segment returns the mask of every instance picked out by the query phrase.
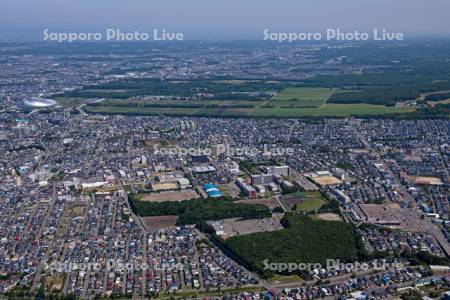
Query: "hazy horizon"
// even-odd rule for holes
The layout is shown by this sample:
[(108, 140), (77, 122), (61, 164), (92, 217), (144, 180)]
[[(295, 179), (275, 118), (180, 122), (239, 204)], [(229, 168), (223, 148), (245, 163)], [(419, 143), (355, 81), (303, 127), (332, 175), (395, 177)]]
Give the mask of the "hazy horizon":
[(185, 33), (185, 40), (212, 39), (257, 39), (261, 37), (263, 30), (267, 28), (275, 32), (318, 32), (331, 28), (339, 28), (346, 31), (370, 31), (375, 28), (384, 28), (393, 32), (401, 32), (410, 37), (450, 37), (450, 20), (446, 15), (450, 8), (450, 0), (431, 0), (426, 2), (419, 0), (398, 1), (384, 0), (363, 2), (354, 0), (342, 0), (338, 2), (334, 0), (285, 0), (282, 5), (266, 0), (249, 0), (244, 2), (236, 0), (222, 1), (193, 0), (189, 1), (175, 0), (136, 0), (127, 2), (116, 0), (99, 0), (95, 1), (81, 0), (74, 1), (64, 0), (3, 0), (0, 6), (0, 37), (1, 41), (30, 40), (36, 41), (42, 39), (42, 30), (48, 28), (54, 31), (85, 32), (93, 32), (102, 31), (108, 28), (119, 28), (123, 30), (151, 31), (156, 28)]

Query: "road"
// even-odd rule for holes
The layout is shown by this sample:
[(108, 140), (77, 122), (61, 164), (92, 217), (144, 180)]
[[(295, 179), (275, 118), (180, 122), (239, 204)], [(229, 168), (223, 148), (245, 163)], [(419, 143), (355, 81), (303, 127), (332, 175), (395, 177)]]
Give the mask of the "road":
[[(147, 229), (145, 225), (140, 217), (134, 214), (129, 203), (128, 199), (125, 197), (124, 201), (135, 223), (139, 226), (142, 231), (143, 232), (147, 232)], [(121, 190), (125, 191), (123, 184), (123, 183), (120, 178), (120, 175), (116, 172), (114, 172), (115, 179)]]

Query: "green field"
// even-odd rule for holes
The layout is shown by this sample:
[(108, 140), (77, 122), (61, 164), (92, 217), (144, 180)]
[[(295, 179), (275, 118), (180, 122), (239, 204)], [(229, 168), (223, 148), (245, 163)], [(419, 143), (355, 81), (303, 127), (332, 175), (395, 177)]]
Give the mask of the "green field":
[[(123, 99), (110, 99), (99, 103), (89, 104), (83, 109), (89, 113), (112, 114), (147, 115), (190, 116), (221, 117), (327, 117), (366, 116), (413, 112), (416, 108), (398, 108), (391, 106), (356, 103), (347, 104), (337, 103), (327, 103), (328, 98), (335, 94), (339, 94), (341, 90), (332, 88), (292, 87), (285, 87), (277, 95), (269, 99), (225, 99), (221, 98), (204, 100), (177, 100)], [(83, 103), (82, 98), (66, 97), (58, 97), (59, 103), (65, 107)], [(226, 83), (212, 82), (218, 90), (221, 84), (232, 84), (226, 80)], [(105, 91), (123, 92), (123, 90), (115, 89)], [(95, 93), (102, 90), (83, 90)], [(264, 83), (260, 83), (257, 87), (263, 89)], [(238, 80), (233, 86), (240, 85)], [(272, 83), (268, 86), (273, 87), (276, 83)], [(250, 82), (243, 82), (249, 86)], [(177, 84), (172, 81), (172, 85)]]
[(339, 116), (362, 115), (379, 115), (391, 113), (401, 113), (414, 111), (414, 108), (403, 108), (389, 107), (382, 105), (358, 104), (324, 104), (318, 107), (302, 107), (287, 108), (275, 107), (261, 107), (255, 110), (251, 115), (258, 117), (297, 117), (320, 116)]
[(275, 107), (259, 107), (255, 109), (247, 108), (181, 108), (161, 107), (157, 108), (151, 107), (129, 107), (107, 106), (87, 106), (83, 108), (87, 113), (113, 114), (148, 115), (201, 116), (207, 116), (252, 117), (312, 117), (337, 116), (341, 117), (354, 115), (359, 116), (380, 115), (384, 114), (414, 112), (415, 108), (405, 108), (387, 107), (383, 105), (357, 104), (325, 104), (317, 108), (305, 107), (285, 108)]
[[(413, 76), (407, 71), (413, 66), (405, 65), (405, 70), (392, 72), (385, 74), (367, 74), (316, 76), (302, 81), (248, 80), (238, 78), (205, 80), (165, 80), (149, 78), (125, 78), (66, 92), (56, 96), (60, 105), (66, 108), (86, 103), (86, 112), (102, 114), (155, 115), (182, 116), (215, 117), (309, 118), (392, 115), (393, 118), (425, 118), (430, 115), (442, 117), (447, 117), (448, 94), (450, 96), (450, 81), (446, 75), (449, 69), (440, 62), (430, 68), (437, 73), (432, 76), (418, 66), (418, 75), (426, 72), (427, 76)], [(423, 106), (395, 107), (398, 103), (406, 100), (426, 100), (433, 110)], [(87, 103), (99, 98), (108, 99), (99, 103)]]
[(155, 108), (133, 107), (126, 107), (104, 106), (85, 106), (84, 110), (89, 113), (112, 114), (120, 114), (143, 115), (184, 115), (188, 116), (195, 115), (199, 109), (170, 108)]
[(85, 98), (66, 97), (58, 97), (53, 99), (58, 102), (59, 106), (60, 105), (64, 108), (74, 107), (88, 102), (87, 101)]
[(319, 198), (305, 198), (301, 203), (297, 205), (297, 210), (302, 211), (308, 212), (311, 211), (316, 211), (322, 207), (326, 202), (323, 199)]
[(286, 88), (279, 93), (274, 97), (270, 100), (277, 101), (297, 101), (301, 103), (310, 103), (314, 104), (314, 103), (319, 105), (325, 102), (332, 94), (336, 92), (336, 89), (324, 88), (316, 88), (301, 87), (297, 88)]
[[(221, 117), (271, 117), (276, 118), (289, 117), (336, 117), (382, 115), (387, 114), (413, 112), (415, 108), (398, 108), (391, 106), (356, 103), (328, 103), (329, 98), (341, 93), (342, 89), (323, 87), (298, 87), (299, 83), (293, 82), (230, 80), (206, 81), (164, 81), (148, 79), (129, 79), (67, 93), (66, 97), (61, 96), (55, 99), (65, 108), (86, 103), (88, 98), (105, 98), (109, 99), (99, 103), (89, 104), (83, 108), (87, 113), (111, 114), (146, 115), (188, 116)], [(211, 92), (214, 96), (208, 99), (195, 99), (195, 93), (199, 90)], [(136, 95), (165, 95), (166, 99), (129, 98)], [(276, 95), (270, 98), (275, 93)]]
[(293, 208), (295, 203), (296, 210), (302, 212), (313, 212), (317, 211), (324, 205), (328, 203), (328, 201), (322, 197), (322, 195), (318, 192), (295, 192), (297, 193), (287, 194), (282, 197), (282, 201), (284, 202), (286, 207)]

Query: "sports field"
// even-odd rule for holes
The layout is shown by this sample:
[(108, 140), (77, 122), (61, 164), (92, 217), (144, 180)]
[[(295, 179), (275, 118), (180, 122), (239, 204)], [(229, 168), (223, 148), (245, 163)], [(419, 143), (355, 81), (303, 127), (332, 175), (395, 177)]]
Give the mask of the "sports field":
[(333, 185), (337, 185), (342, 183), (342, 181), (337, 178), (333, 176), (318, 176), (312, 178), (313, 181), (322, 186)]
[(281, 200), (285, 207), (292, 209), (295, 207), (297, 211), (301, 211), (306, 212), (316, 211), (328, 202), (321, 196), (321, 194), (317, 192), (296, 192), (296, 193), (284, 195)]
[(315, 211), (319, 209), (326, 203), (323, 199), (319, 198), (305, 198), (307, 199), (302, 199), (302, 200), (297, 206), (297, 210), (304, 211)]

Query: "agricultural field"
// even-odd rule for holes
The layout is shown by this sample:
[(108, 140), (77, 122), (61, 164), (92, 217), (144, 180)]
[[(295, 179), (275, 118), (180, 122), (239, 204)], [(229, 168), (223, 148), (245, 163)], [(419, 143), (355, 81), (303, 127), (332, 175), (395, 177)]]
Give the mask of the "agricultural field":
[(336, 89), (326, 88), (317, 88), (301, 87), (296, 88), (286, 88), (272, 98), (270, 102), (271, 104), (275, 101), (282, 101), (287, 103), (285, 104), (292, 103), (293, 105), (306, 106), (319, 106), (325, 102), (330, 96), (336, 92)]
[(178, 116), (179, 115), (191, 116), (196, 115), (198, 109), (171, 108), (154, 108), (132, 107), (126, 107), (104, 106), (87, 106), (83, 108), (87, 113), (110, 114), (138, 115), (168, 115), (166, 116), (174, 115)]
[(87, 103), (87, 99), (83, 98), (69, 97), (57, 97), (53, 99), (56, 100), (58, 104), (64, 108), (74, 107), (75, 106)]
[(259, 107), (254, 109), (246, 108), (229, 108), (225, 107), (211, 108), (183, 108), (161, 107), (156, 108), (152, 107), (128, 107), (106, 106), (86, 106), (83, 108), (87, 113), (108, 114), (143, 115), (189, 116), (224, 117), (271, 117), (275, 118), (292, 117), (316, 117), (335, 116), (339, 117), (352, 116), (364, 116), (414, 112), (416, 110), (410, 107), (406, 108), (390, 107), (382, 105), (358, 104), (325, 104), (318, 107), (296, 107), (292, 108), (272, 107)]
[(276, 107), (261, 107), (254, 111), (251, 115), (257, 117), (308, 117), (339, 116), (341, 117), (355, 115), (359, 116), (364, 115), (379, 115), (397, 113), (402, 113), (413, 112), (415, 108), (406, 108), (388, 107), (384, 105), (358, 104), (330, 104), (326, 103), (318, 107), (294, 107), (290, 108)]
[[(323, 117), (328, 116), (335, 117), (380, 115), (389, 114), (415, 112), (415, 107), (397, 107), (380, 104), (352, 103), (329, 103), (328, 99), (337, 94), (352, 94), (351, 90), (345, 93), (341, 89), (324, 87), (298, 87), (299, 83), (291, 82), (230, 80), (197, 82), (181, 81), (164, 82), (153, 80), (129, 80), (122, 82), (110, 83), (94, 88), (88, 88), (68, 93), (55, 98), (63, 107), (74, 106), (87, 103), (83, 108), (87, 113), (102, 114), (189, 116), (220, 117), (271, 117), (275, 118), (292, 117)], [(92, 101), (95, 97), (108, 99), (100, 102)]]
[(236, 100), (262, 100), (268, 98), (287, 87), (291, 86), (295, 86), (295, 83), (285, 82), (270, 82), (259, 80), (244, 80), (194, 81), (169, 81), (156, 79), (142, 78), (128, 78), (93, 86), (87, 86), (79, 90), (64, 93), (63, 96), (70, 97), (104, 98), (127, 99), (134, 97), (140, 98), (150, 96), (158, 98), (191, 100), (194, 99), (204, 100), (213, 99)]

